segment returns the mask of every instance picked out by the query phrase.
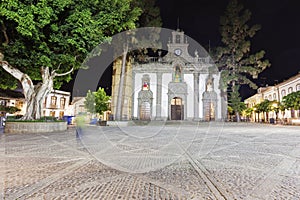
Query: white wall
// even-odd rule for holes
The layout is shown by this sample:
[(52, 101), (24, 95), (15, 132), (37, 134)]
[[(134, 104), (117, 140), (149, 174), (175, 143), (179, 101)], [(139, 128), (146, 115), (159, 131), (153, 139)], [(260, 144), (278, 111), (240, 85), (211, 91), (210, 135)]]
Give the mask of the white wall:
[(153, 93), (153, 100), (152, 113), (152, 117), (155, 117), (156, 115), (156, 100), (157, 82), (157, 77), (155, 73), (136, 73), (135, 76), (135, 90), (133, 94), (134, 96), (134, 110), (133, 114), (135, 118), (136, 117), (138, 116), (138, 94), (141, 90), (142, 86), (142, 81), (143, 75), (149, 75), (150, 79), (150, 89)]
[(162, 105), (161, 112), (161, 116), (167, 118), (168, 116), (168, 110), (169, 106), (168, 99), (168, 83), (172, 81), (172, 74), (170, 73), (166, 73), (162, 75), (162, 96), (161, 100), (162, 98), (161, 107)]
[(194, 116), (194, 81), (193, 74), (184, 74), (184, 80), (187, 84), (188, 95), (187, 96), (187, 108), (183, 108), (186, 109), (187, 109), (187, 117), (189, 118), (193, 118)]
[(220, 76), (218, 75), (213, 75), (214, 81), (214, 90), (216, 91), (217, 95), (217, 118), (220, 119), (221, 119), (222, 115), (222, 109), (221, 94), (221, 90), (219, 88)]
[(204, 117), (203, 114), (203, 93), (205, 92), (206, 88), (206, 80), (208, 75), (206, 74), (200, 74), (199, 79), (199, 118), (203, 118)]

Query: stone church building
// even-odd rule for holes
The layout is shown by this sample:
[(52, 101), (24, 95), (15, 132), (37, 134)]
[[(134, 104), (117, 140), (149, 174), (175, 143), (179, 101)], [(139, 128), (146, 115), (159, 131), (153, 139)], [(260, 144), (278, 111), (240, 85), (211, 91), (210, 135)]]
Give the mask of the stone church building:
[[(130, 59), (127, 63), (122, 102), (122, 120), (131, 120), (135, 119), (142, 120), (183, 120), (206, 121), (219, 121), (225, 119), (227, 103), (222, 96), (219, 86), (220, 82), (220, 72), (205, 50), (205, 55), (200, 55), (196, 49), (192, 57), (189, 52), (189, 43), (183, 31), (173, 31), (167, 46), (168, 53), (164, 56), (159, 53), (159, 57), (149, 57), (147, 62), (140, 63)], [(116, 108), (121, 67), (121, 60), (116, 60), (113, 67), (112, 92), (112, 106), (111, 104), (112, 113), (116, 114)]]

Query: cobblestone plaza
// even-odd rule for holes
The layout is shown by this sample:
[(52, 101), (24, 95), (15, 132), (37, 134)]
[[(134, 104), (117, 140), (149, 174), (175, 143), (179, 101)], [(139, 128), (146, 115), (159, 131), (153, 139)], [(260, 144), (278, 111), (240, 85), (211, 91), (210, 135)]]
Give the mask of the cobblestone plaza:
[(165, 124), (157, 125), (113, 127), (87, 126), (77, 138), (74, 127), (65, 132), (34, 134), (0, 134), (0, 199), (167, 199), (300, 199), (300, 126), (285, 126), (239, 123), (201, 123), (197, 124)]

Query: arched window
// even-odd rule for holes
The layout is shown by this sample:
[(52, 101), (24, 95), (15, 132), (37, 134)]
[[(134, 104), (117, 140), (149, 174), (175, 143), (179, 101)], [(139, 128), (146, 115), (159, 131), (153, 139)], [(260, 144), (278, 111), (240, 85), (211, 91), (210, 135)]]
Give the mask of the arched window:
[(212, 92), (214, 87), (213, 84), (213, 78), (209, 76), (206, 84), (206, 91), (211, 92)]
[(66, 98), (62, 97), (60, 99), (60, 105), (63, 110), (65, 108)]
[(150, 79), (149, 75), (145, 74), (147, 75), (143, 75), (142, 82), (142, 90), (147, 90), (145, 91), (150, 90)]
[(181, 41), (180, 35), (176, 35), (176, 43), (181, 43), (181, 42), (180, 39)]
[(268, 98), (269, 101), (273, 100), (272, 99), (272, 95), (270, 94)]
[(282, 97), (286, 96), (286, 92), (287, 91), (283, 90), (281, 92)]
[(291, 87), (289, 87), (288, 90), (288, 94), (292, 93), (293, 92), (293, 88)]
[(56, 96), (52, 96), (51, 99), (51, 106), (55, 106), (57, 103), (57, 97)]
[(181, 76), (181, 70), (180, 66), (176, 66), (175, 69), (174, 78), (174, 82), (181, 82), (182, 81)]
[(296, 87), (296, 91), (300, 91), (300, 84), (297, 84)]
[(274, 100), (278, 99), (275, 97), (277, 96), (275, 92), (273, 95), (273, 100)]

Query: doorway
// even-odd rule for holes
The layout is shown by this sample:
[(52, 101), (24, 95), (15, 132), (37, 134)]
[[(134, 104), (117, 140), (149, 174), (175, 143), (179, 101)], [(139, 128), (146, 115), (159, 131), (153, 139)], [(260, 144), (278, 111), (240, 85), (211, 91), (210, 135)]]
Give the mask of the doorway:
[(205, 121), (215, 121), (215, 106), (213, 102), (207, 102), (205, 105)]
[(140, 120), (150, 120), (151, 116), (151, 107), (149, 102), (142, 102), (142, 103), (140, 107)]
[(171, 100), (171, 120), (183, 120), (184, 106), (181, 98), (177, 97), (176, 97)]

